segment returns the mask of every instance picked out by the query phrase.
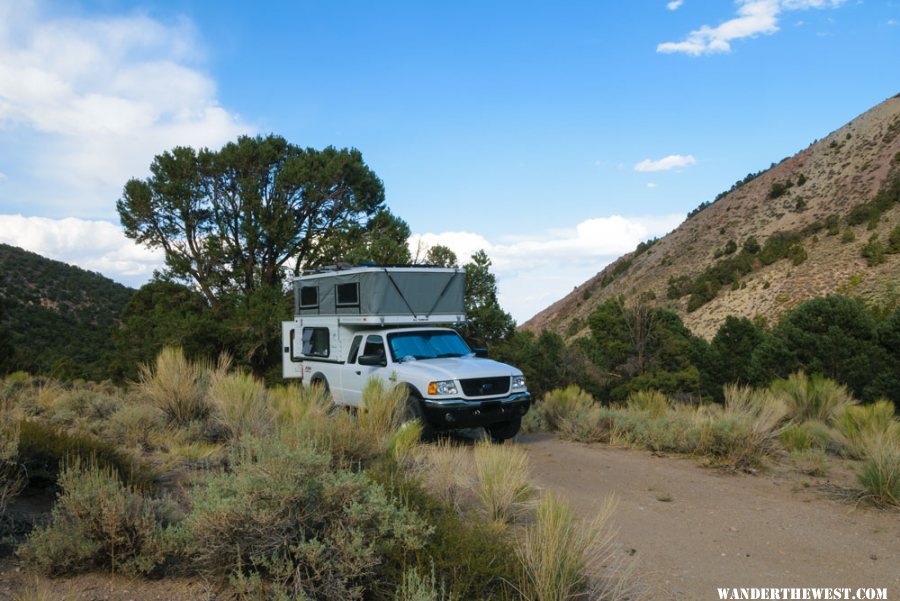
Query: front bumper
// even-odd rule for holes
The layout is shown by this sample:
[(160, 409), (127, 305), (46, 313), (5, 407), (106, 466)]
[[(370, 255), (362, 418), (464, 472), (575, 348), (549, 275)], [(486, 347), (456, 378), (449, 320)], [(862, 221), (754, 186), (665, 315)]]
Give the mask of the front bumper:
[(422, 403), (426, 419), (435, 429), (442, 429), (480, 427), (500, 422), (508, 421), (526, 414), (530, 407), (532, 398), (529, 392), (513, 393), (505, 398), (476, 401), (460, 399), (424, 399)]

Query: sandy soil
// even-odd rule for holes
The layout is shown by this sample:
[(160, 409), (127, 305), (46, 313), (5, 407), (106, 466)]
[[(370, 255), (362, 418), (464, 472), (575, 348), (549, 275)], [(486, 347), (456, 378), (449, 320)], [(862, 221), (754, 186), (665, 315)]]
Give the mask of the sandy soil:
[(614, 517), (622, 552), (632, 554), (637, 561), (636, 572), (644, 578), (653, 599), (717, 600), (716, 587), (864, 587), (887, 588), (888, 599), (900, 598), (900, 512), (832, 498), (827, 491), (830, 487), (825, 481), (779, 470), (760, 475), (729, 474), (700, 466), (691, 459), (652, 456), (649, 452), (559, 441), (547, 435), (526, 435), (519, 441), (529, 454), (535, 485), (557, 492), (585, 517), (591, 517), (606, 496), (613, 493), (620, 501)]

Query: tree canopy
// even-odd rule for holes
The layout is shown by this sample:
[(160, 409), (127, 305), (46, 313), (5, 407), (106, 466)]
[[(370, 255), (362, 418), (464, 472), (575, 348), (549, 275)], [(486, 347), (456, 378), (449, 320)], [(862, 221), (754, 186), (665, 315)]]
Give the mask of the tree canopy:
[(355, 234), (383, 207), (384, 185), (363, 160), (359, 150), (328, 147), (322, 150), (297, 147), (278, 135), (262, 137), (242, 137), (217, 151), (179, 147), (156, 156), (150, 167), (151, 176), (145, 180), (130, 179), (116, 207), (127, 236), (150, 247), (164, 250), (168, 277), (195, 284), (212, 306), (219, 306), (228, 295), (246, 296), (259, 288), (279, 288), (288, 270), (297, 273), (302, 268), (343, 259), (327, 253), (346, 246), (334, 243), (333, 238)]

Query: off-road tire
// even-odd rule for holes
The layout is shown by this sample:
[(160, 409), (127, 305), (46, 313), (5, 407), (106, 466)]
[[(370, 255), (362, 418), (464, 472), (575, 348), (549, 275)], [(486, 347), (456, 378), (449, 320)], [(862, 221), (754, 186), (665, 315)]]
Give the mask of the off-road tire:
[(405, 410), (402, 420), (404, 423), (409, 421), (418, 420), (422, 427), (422, 432), (419, 439), (424, 442), (430, 441), (435, 438), (435, 431), (433, 427), (426, 418), (421, 397), (414, 392), (410, 391), (407, 397)]
[(521, 424), (521, 415), (509, 420), (485, 426), (486, 431), (494, 443), (501, 443), (516, 436), (520, 430)]

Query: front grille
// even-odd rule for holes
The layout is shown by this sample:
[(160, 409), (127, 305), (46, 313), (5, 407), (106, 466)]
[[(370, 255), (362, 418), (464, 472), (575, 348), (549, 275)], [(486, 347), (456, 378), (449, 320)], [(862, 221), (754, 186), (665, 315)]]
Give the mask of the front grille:
[(476, 397), (491, 396), (505, 394), (509, 391), (510, 381), (510, 377), (493, 377), (489, 378), (483, 378), (465, 379), (460, 381), (464, 394), (468, 397)]

